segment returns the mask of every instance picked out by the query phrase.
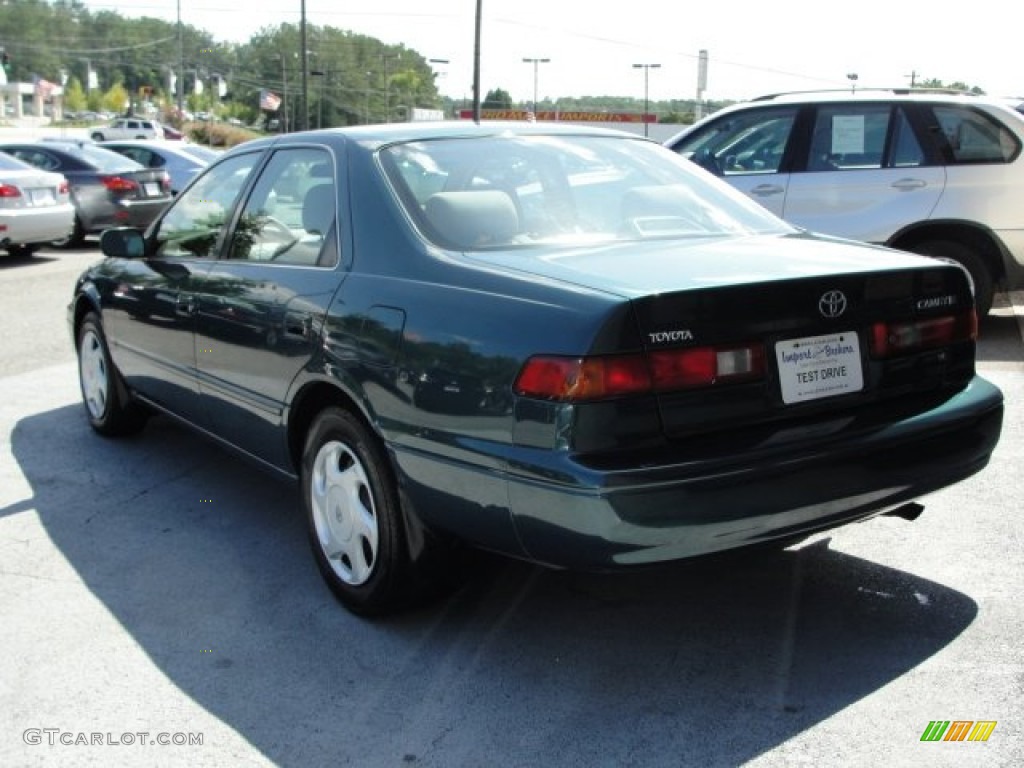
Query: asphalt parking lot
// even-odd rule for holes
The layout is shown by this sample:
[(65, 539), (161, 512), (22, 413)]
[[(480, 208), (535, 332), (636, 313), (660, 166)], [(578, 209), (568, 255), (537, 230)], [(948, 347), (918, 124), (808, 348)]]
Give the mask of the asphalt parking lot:
[[(978, 369), (1003, 390), (1007, 401), (1003, 438), (988, 469), (924, 501), (927, 511), (914, 523), (887, 517), (836, 531), (776, 556), (738, 557), (615, 576), (562, 573), (484, 556), (467, 564), (464, 588), (413, 613), (373, 623), (345, 613), (321, 582), (307, 544), (296, 491), (177, 426), (158, 417), (137, 437), (117, 442), (92, 435), (81, 412), (73, 352), (63, 313), (76, 275), (99, 253), (89, 247), (21, 261), (0, 259), (0, 436), (0, 766), (545, 766), (1019, 766), (1024, 755), (1024, 603), (1024, 524), (1021, 513), (1024, 436), (1024, 297), (1003, 297), (982, 326)], [(920, 741), (932, 721), (995, 722), (987, 741)]]

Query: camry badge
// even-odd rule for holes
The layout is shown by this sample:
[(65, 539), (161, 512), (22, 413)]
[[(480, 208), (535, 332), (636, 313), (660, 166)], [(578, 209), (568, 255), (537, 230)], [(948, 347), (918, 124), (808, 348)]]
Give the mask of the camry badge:
[(819, 301), (819, 310), (824, 317), (829, 318), (837, 318), (843, 314), (847, 307), (847, 300), (844, 294), (838, 290), (832, 290), (823, 294)]

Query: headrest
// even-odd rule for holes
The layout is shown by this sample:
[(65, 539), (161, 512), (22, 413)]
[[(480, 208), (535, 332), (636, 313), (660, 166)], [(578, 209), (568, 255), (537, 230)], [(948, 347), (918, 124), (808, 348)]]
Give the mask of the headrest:
[(457, 248), (469, 249), (507, 243), (518, 233), (519, 223), (516, 208), (508, 194), (500, 190), (487, 189), (437, 193), (427, 199), (425, 206), (425, 215), (441, 240)]

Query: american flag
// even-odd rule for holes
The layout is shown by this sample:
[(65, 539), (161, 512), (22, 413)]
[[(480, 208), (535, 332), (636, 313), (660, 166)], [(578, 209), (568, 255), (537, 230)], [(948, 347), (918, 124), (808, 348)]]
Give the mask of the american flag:
[(56, 84), (41, 78), (35, 76), (35, 93), (43, 99), (49, 99), (54, 89), (57, 88)]
[(259, 104), (260, 109), (270, 111), (277, 111), (281, 104), (281, 98), (275, 94), (265, 89), (260, 91)]

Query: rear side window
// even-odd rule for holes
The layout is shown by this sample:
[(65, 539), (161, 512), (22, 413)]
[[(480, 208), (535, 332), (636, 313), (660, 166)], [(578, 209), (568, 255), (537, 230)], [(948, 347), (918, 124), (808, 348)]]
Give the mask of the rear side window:
[(951, 154), (951, 159), (954, 164), (989, 163), (1007, 163), (1015, 159), (1020, 151), (1020, 143), (1010, 130), (985, 113), (967, 108), (953, 105), (947, 106), (934, 106), (934, 115)]
[(290, 148), (276, 151), (263, 169), (246, 202), (237, 223), (228, 252), (230, 259), (308, 266), (331, 267), (337, 265), (339, 254), (337, 240), (337, 199), (332, 156), (326, 151), (314, 148)]

